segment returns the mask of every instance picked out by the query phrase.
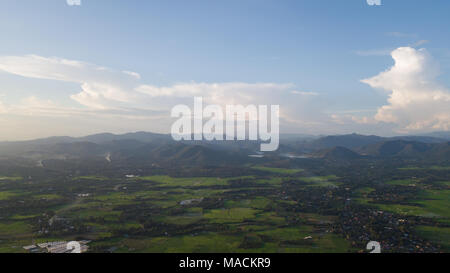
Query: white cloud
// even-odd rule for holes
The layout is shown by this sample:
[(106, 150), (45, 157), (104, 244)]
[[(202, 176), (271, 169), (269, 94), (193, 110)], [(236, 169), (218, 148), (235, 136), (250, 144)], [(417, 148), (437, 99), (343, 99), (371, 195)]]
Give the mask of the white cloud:
[(163, 87), (159, 87), (151, 85), (141, 85), (136, 90), (141, 93), (153, 98), (170, 98), (187, 99), (191, 100), (195, 96), (202, 96), (206, 103), (223, 105), (228, 104), (257, 104), (263, 101), (269, 101), (271, 97), (275, 97), (290, 90), (294, 86), (291, 84), (264, 83), (245, 83), (239, 82), (217, 83), (201, 83), (191, 82), (189, 83), (181, 83), (170, 86)]
[[(31, 117), (62, 118), (68, 120), (78, 119), (90, 122), (94, 119), (113, 119), (115, 126), (122, 124), (123, 128), (129, 128), (129, 120), (142, 121), (136, 130), (169, 131), (171, 122), (170, 109), (177, 104), (192, 105), (194, 96), (202, 96), (205, 104), (217, 104), (222, 106), (229, 104), (281, 105), (281, 118), (291, 127), (298, 130), (303, 130), (321, 123), (324, 118), (312, 102), (318, 93), (295, 91), (295, 85), (288, 83), (255, 83), (235, 82), (213, 83), (196, 82), (178, 83), (166, 86), (158, 86), (142, 83), (140, 75), (136, 72), (124, 71), (118, 71), (88, 63), (54, 57), (50, 58), (33, 55), (25, 56), (0, 56), (0, 71), (28, 78), (50, 80), (74, 83), (79, 86), (79, 91), (75, 91), (67, 96), (80, 105), (70, 106), (64, 105), (60, 95), (56, 96), (60, 99), (45, 99), (35, 92), (15, 104), (0, 104), (0, 114)], [(155, 119), (159, 119), (161, 124), (168, 128), (148, 128), (150, 119), (154, 125)], [(104, 126), (97, 128), (101, 131), (111, 131), (109, 126), (110, 122), (103, 122)]]
[(381, 4), (381, 0), (366, 0), (367, 4), (371, 6), (375, 6), (373, 5), (380, 6)]
[(311, 96), (317, 96), (320, 94), (316, 92), (309, 92), (301, 91), (293, 90), (295, 91), (291, 91), (291, 93), (296, 95)]
[(76, 83), (80, 85), (81, 92), (71, 95), (70, 98), (89, 109), (104, 110), (127, 110), (134, 109), (157, 110), (168, 110), (177, 103), (184, 102), (188, 103), (192, 102), (194, 96), (202, 96), (205, 102), (223, 105), (228, 104), (254, 104), (271, 102), (282, 93), (287, 93), (293, 88), (293, 84), (263, 83), (245, 83), (239, 82), (217, 83), (198, 83), (194, 82), (180, 83), (168, 86), (157, 86), (140, 83), (140, 75), (135, 72), (125, 71), (119, 72), (103, 67), (83, 62), (57, 58), (49, 58), (33, 55), (26, 56), (12, 56), (0, 57), (0, 70), (13, 74), (31, 78), (53, 80)]
[(436, 83), (436, 78), (439, 74), (439, 70), (437, 65), (425, 49), (416, 50), (410, 47), (402, 47), (393, 51), (391, 55), (395, 62), (394, 66), (374, 77), (361, 81), (375, 88), (383, 89), (389, 92), (388, 104), (378, 109), (375, 119), (380, 122), (393, 123), (397, 125), (399, 132), (443, 130), (450, 130), (450, 92)]
[[(450, 120), (448, 107), (450, 100), (449, 92), (434, 83), (439, 71), (425, 50), (416, 50), (412, 48), (399, 48), (391, 53), (396, 63), (392, 68), (372, 78), (362, 81), (376, 88), (388, 90), (389, 104), (380, 108), (374, 117), (365, 117), (361, 112), (357, 115), (351, 112), (332, 115), (323, 112), (329, 108), (331, 101), (315, 92), (300, 91), (291, 83), (256, 83), (234, 82), (215, 83), (195, 82), (178, 83), (165, 86), (159, 86), (142, 83), (139, 73), (128, 71), (117, 71), (89, 63), (59, 58), (48, 58), (34, 55), (20, 56), (0, 56), (0, 70), (5, 72), (29, 78), (60, 81), (74, 83), (79, 86), (79, 90), (67, 95), (80, 105), (66, 106), (63, 100), (42, 98), (39, 93), (34, 92), (15, 104), (8, 104), (3, 96), (0, 100), (0, 118), (9, 117), (10, 128), (16, 128), (13, 120), (26, 117), (20, 121), (40, 126), (34, 130), (41, 136), (48, 134), (65, 134), (78, 131), (71, 128), (70, 124), (91, 124), (77, 130), (88, 133), (106, 131), (121, 132), (137, 130), (168, 132), (171, 124), (170, 109), (177, 104), (192, 105), (194, 96), (203, 96), (205, 104), (217, 104), (223, 106), (227, 104), (251, 104), (280, 105), (281, 128), (286, 132), (315, 133), (345, 133), (349, 130), (371, 132), (375, 130), (393, 129), (393, 123), (402, 131), (444, 129), (450, 128)], [(58, 126), (52, 126), (55, 118), (59, 120)], [(21, 134), (18, 128), (16, 134)]]
[(331, 117), (334, 122), (338, 124), (345, 125), (353, 123), (364, 125), (370, 125), (375, 124), (378, 122), (373, 118), (364, 116), (360, 117), (354, 115), (346, 114), (332, 114)]
[[(160, 132), (169, 132), (172, 121), (170, 114), (171, 108), (178, 104), (193, 105), (193, 96), (202, 96), (205, 104), (216, 104), (222, 106), (229, 104), (280, 105), (281, 131), (288, 132), (322, 134), (344, 133), (361, 129), (368, 131), (375, 126), (373, 118), (366, 118), (361, 115), (354, 117), (345, 112), (340, 118), (336, 115), (331, 117), (325, 110), (331, 111), (330, 106), (333, 102), (316, 92), (302, 90), (290, 83), (271, 83), (221, 82), (217, 83), (195, 82), (176, 83), (171, 85), (159, 86), (143, 83), (139, 74), (135, 72), (116, 70), (84, 62), (54, 57), (50, 58), (33, 55), (0, 57), (0, 70), (23, 77), (75, 83), (79, 89), (67, 94), (68, 89), (63, 92), (77, 104), (68, 106), (66, 100), (61, 99), (61, 94), (50, 99), (44, 97), (35, 91), (15, 104), (0, 103), (0, 117), (10, 116), (11, 128), (14, 128), (12, 120), (26, 117), (28, 122), (34, 121), (41, 128), (34, 128), (40, 136), (81, 132), (89, 133), (106, 131), (117, 132), (144, 130)], [(83, 122), (87, 125), (77, 131), (70, 126), (80, 126)]]
[(130, 88), (137, 84), (136, 75), (132, 75), (128, 72), (118, 72), (102, 67), (83, 62), (70, 60), (59, 58), (49, 58), (33, 55), (25, 56), (8, 56), (0, 57), (0, 70), (13, 74), (29, 78), (53, 80), (76, 83), (80, 84), (81, 92), (77, 94), (73, 94), (71, 98), (83, 105), (90, 108), (103, 109), (116, 109), (121, 107), (121, 104), (129, 102), (134, 99), (136, 94), (130, 92)]
[(131, 76), (137, 79), (141, 79), (141, 75), (139, 73), (130, 71), (122, 71), (122, 72)]
[(81, 0), (66, 0), (67, 5), (72, 6), (81, 6), (82, 2), (81, 4)]

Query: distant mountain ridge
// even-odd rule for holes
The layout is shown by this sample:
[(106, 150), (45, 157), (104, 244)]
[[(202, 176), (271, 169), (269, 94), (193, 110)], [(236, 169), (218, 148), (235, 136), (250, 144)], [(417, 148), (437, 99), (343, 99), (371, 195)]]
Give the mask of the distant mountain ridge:
[(414, 141), (394, 140), (386, 141), (366, 146), (360, 150), (361, 154), (380, 157), (404, 157), (431, 158), (444, 160), (445, 159), (450, 159), (450, 142), (438, 143), (426, 143)]
[(361, 149), (361, 153), (374, 156), (414, 156), (418, 154), (422, 154), (432, 149), (432, 145), (426, 143), (413, 141), (395, 140), (385, 141), (370, 145), (367, 146)]
[(314, 157), (330, 160), (353, 160), (362, 158), (363, 157), (359, 154), (349, 149), (342, 147), (333, 147), (333, 148), (322, 150), (314, 154)]
[(353, 149), (375, 143), (379, 142), (384, 140), (385, 138), (377, 136), (371, 135), (373, 136), (369, 136), (354, 134), (348, 135), (338, 135), (322, 137), (307, 144), (307, 147), (313, 149), (325, 149), (335, 147), (341, 147), (349, 149)]
[[(29, 141), (13, 142), (0, 142), (0, 157), (21, 157), (37, 161), (52, 159), (57, 160), (92, 158), (113, 162), (124, 160), (134, 162), (189, 165), (194, 164), (241, 164), (251, 160), (249, 156), (259, 152), (259, 141), (186, 141), (176, 142), (168, 135), (143, 132), (136, 132), (119, 135), (105, 133), (76, 138), (72, 137), (53, 137)], [(279, 151), (265, 154), (269, 156), (276, 156), (288, 153), (306, 158), (313, 158), (337, 161), (343, 161), (356, 160), (367, 157), (378, 158), (389, 158), (393, 157), (450, 160), (449, 142), (444, 139), (431, 136), (401, 136), (387, 138), (373, 135), (369, 136), (354, 134), (346, 135), (326, 136), (318, 138), (291, 135), (282, 139)]]

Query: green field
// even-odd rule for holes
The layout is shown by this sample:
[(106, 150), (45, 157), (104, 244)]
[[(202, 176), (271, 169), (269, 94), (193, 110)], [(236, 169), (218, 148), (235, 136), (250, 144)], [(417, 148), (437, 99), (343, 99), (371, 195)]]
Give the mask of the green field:
[[(333, 225), (341, 219), (335, 211), (335, 204), (342, 204), (350, 199), (352, 204), (378, 210), (389, 211), (400, 217), (415, 216), (427, 217), (443, 226), (417, 226), (417, 234), (433, 242), (448, 240), (448, 230), (445, 226), (450, 219), (449, 196), (450, 190), (444, 176), (436, 183), (407, 173), (417, 170), (404, 170), (407, 174), (391, 180), (384, 179), (378, 184), (370, 184), (363, 181), (348, 185), (345, 178), (322, 171), (306, 172), (299, 168), (288, 169), (257, 166), (248, 166), (250, 175), (230, 177), (175, 177), (168, 175), (152, 175), (129, 178), (122, 178), (93, 175), (71, 177), (64, 183), (58, 179), (42, 182), (43, 185), (22, 182), (1, 184), (0, 204), (13, 206), (19, 202), (24, 209), (14, 207), (14, 212), (0, 219), (0, 252), (24, 252), (21, 246), (30, 244), (33, 237), (36, 241), (55, 240), (72, 240), (77, 237), (85, 238), (93, 241), (91, 245), (93, 252), (147, 252), (204, 253), (215, 252), (238, 253), (285, 253), (356, 252), (364, 249), (364, 244), (333, 230)], [(398, 196), (409, 191), (417, 190), (408, 200), (384, 202), (375, 201), (394, 188), (400, 191)], [(352, 198), (344, 199), (335, 192), (346, 193)], [(41, 225), (47, 233), (37, 233)], [(264, 172), (255, 175), (255, 170)], [(80, 193), (90, 193), (84, 197)]]
[(422, 167), (410, 166), (412, 167), (407, 167), (397, 168), (400, 170), (406, 171), (423, 170), (430, 170), (441, 171), (445, 171), (450, 170), (450, 166), (438, 166)]
[(450, 251), (450, 228), (448, 227), (440, 227), (422, 226), (418, 226), (417, 228), (417, 232), (434, 243), (441, 245), (442, 245), (447, 252)]
[(23, 179), (22, 177), (18, 176), (0, 176), (0, 181), (18, 181)]
[(276, 168), (260, 166), (256, 166), (251, 168), (254, 168), (252, 169), (263, 171), (272, 173), (277, 174), (290, 175), (305, 171), (302, 169), (294, 169)]
[(248, 177), (226, 178), (205, 177), (195, 178), (175, 178), (168, 176), (149, 176), (145, 177), (139, 177), (138, 180), (153, 181), (158, 183), (162, 186), (179, 187), (198, 187), (203, 186), (224, 185), (228, 185), (228, 181), (234, 179), (243, 179)]
[(18, 194), (14, 192), (4, 191), (2, 192), (0, 192), (0, 200), (6, 200), (13, 197), (18, 196)]
[(402, 180), (392, 180), (387, 182), (387, 184), (392, 185), (402, 185), (402, 186), (417, 185), (421, 181), (417, 179), (404, 179)]
[(331, 175), (327, 176), (323, 176), (307, 177), (303, 177), (299, 179), (310, 184), (310, 186), (323, 187), (337, 187), (339, 184), (340, 183), (335, 181), (339, 178), (338, 177), (334, 175)]
[[(374, 206), (382, 210), (388, 211), (403, 215), (407, 215), (437, 218), (437, 220), (447, 222), (450, 217), (450, 190), (425, 190), (415, 199), (410, 201), (408, 205), (402, 204), (388, 204), (374, 203), (372, 198), (367, 197), (369, 194), (375, 190), (372, 188), (363, 188), (356, 191), (357, 196), (353, 199), (362, 204)], [(388, 183), (388, 184), (393, 185), (407, 186), (414, 182), (410, 180), (395, 180)]]

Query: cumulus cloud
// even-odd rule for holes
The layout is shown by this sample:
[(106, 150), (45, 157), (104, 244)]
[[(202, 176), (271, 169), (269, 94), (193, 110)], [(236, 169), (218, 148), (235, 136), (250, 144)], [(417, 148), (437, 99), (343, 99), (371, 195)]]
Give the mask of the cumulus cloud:
[(149, 85), (140, 85), (137, 89), (140, 93), (145, 94), (153, 98), (158, 97), (185, 98), (191, 99), (195, 96), (202, 96), (207, 103), (220, 105), (231, 104), (256, 104), (262, 101), (267, 100), (271, 97), (275, 97), (281, 93), (286, 92), (294, 86), (291, 84), (262, 83), (244, 83), (240, 82), (218, 83), (198, 83), (193, 82), (189, 83), (181, 83), (166, 87), (160, 87)]
[[(319, 107), (312, 102), (318, 94), (314, 92), (297, 91), (294, 85), (289, 83), (270, 83), (265, 82), (257, 83), (233, 82), (214, 83), (194, 82), (177, 83), (165, 86), (159, 86), (142, 83), (140, 74), (130, 71), (119, 71), (85, 62), (77, 61), (54, 57), (50, 58), (34, 55), (24, 56), (0, 56), (0, 71), (28, 78), (51, 80), (78, 84), (79, 88), (67, 96), (79, 105), (65, 105), (62, 100), (41, 98), (39, 94), (34, 92), (32, 96), (24, 98), (18, 103), (11, 105), (0, 103), (0, 113), (26, 116), (43, 117), (83, 118), (87, 121), (93, 118), (114, 118), (116, 123), (120, 123), (118, 118), (140, 120), (152, 120), (159, 119), (166, 128), (148, 128), (157, 131), (170, 131), (170, 109), (177, 104), (192, 105), (194, 96), (202, 96), (205, 104), (216, 104), (222, 106), (229, 104), (253, 105), (281, 105), (280, 116), (285, 125), (293, 129), (304, 131), (311, 130), (311, 126), (319, 126), (326, 117), (318, 112)], [(103, 129), (98, 130), (110, 131), (106, 125)], [(130, 123), (125, 120), (124, 127)]]
[(449, 90), (439, 85), (436, 81), (439, 71), (438, 66), (427, 51), (423, 49), (418, 50), (410, 47), (402, 47), (393, 51), (391, 55), (395, 62), (394, 66), (374, 77), (362, 80), (362, 82), (367, 84), (374, 88), (382, 89), (387, 91), (389, 96), (388, 101), (389, 104), (381, 107), (375, 116), (375, 120), (379, 122), (394, 123), (399, 127), (398, 132), (445, 130), (450, 130), (450, 94)]
[[(449, 110), (450, 92), (436, 83), (436, 78), (439, 74), (439, 69), (425, 49), (420, 50), (407, 47), (396, 49), (391, 53), (396, 65), (374, 77), (361, 81), (375, 88), (386, 90), (389, 97), (388, 104), (379, 108), (375, 116), (366, 118), (362, 113), (356, 116), (351, 113), (329, 115), (323, 111), (329, 108), (331, 102), (325, 97), (311, 91), (299, 91), (295, 85), (288, 83), (266, 83), (225, 82), (221, 83), (187, 82), (161, 86), (143, 83), (140, 74), (128, 70), (119, 71), (89, 63), (53, 57), (49, 58), (35, 55), (19, 56), (0, 56), (0, 71), (29, 78), (59, 81), (77, 84), (79, 89), (67, 94), (76, 104), (68, 106), (64, 100), (43, 98), (36, 92), (14, 104), (7, 104), (4, 98), (0, 98), (0, 119), (9, 115), (11, 128), (15, 128), (13, 120), (18, 116), (26, 117), (23, 121), (31, 122), (35, 117), (45, 117), (45, 121), (60, 117), (60, 125), (52, 127), (50, 123), (40, 120), (41, 136), (59, 128), (70, 132), (76, 132), (68, 127), (77, 119), (79, 124), (96, 124), (89, 127), (89, 134), (95, 129), (100, 131), (141, 130), (168, 132), (171, 124), (170, 109), (177, 104), (193, 105), (193, 96), (202, 96), (205, 104), (217, 104), (221, 106), (228, 104), (248, 104), (281, 105), (280, 113), (282, 132), (316, 133), (346, 133), (350, 131), (365, 131), (396, 128), (400, 132), (436, 130), (448, 130), (450, 126), (450, 117)], [(57, 134), (56, 130), (50, 134)]]
[(73, 94), (71, 98), (86, 107), (100, 109), (119, 109), (124, 104), (137, 99), (136, 94), (130, 92), (130, 88), (137, 84), (136, 72), (117, 72), (104, 67), (98, 66), (83, 62), (58, 58), (49, 58), (33, 55), (26, 56), (10, 56), (0, 57), (0, 70), (13, 74), (29, 78), (53, 80), (75, 83), (80, 84), (81, 92), (77, 94)]
[(191, 101), (194, 96), (200, 96), (204, 97), (205, 102), (223, 105), (228, 104), (244, 104), (257, 103), (265, 100), (270, 101), (271, 97), (275, 97), (283, 92), (287, 92), (294, 86), (290, 84), (264, 83), (244, 83), (240, 82), (218, 83), (198, 83), (194, 82), (180, 83), (169, 86), (157, 86), (140, 83), (141, 76), (137, 72), (125, 71), (119, 72), (103, 67), (84, 62), (70, 60), (59, 58), (49, 58), (33, 55), (25, 56), (10, 56), (0, 57), (0, 70), (13, 74), (29, 78), (55, 80), (80, 84), (80, 92), (70, 96), (70, 98), (89, 109), (105, 110), (128, 110), (135, 109), (158, 110), (167, 110), (176, 103)]

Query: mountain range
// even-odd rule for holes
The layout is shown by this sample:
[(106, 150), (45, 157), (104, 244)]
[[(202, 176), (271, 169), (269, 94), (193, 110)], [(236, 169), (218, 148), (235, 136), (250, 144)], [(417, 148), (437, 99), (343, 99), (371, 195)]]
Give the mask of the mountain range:
[[(53, 137), (28, 141), (14, 142), (0, 142), (0, 158), (24, 158), (41, 163), (46, 160), (64, 160), (90, 158), (94, 158), (108, 162), (126, 161), (131, 162), (139, 162), (143, 164), (173, 164), (186, 165), (197, 164), (206, 165), (229, 164), (239, 164), (265, 157), (276, 157), (286, 153), (304, 158), (313, 158), (340, 161), (356, 160), (364, 158), (412, 158), (443, 161), (450, 160), (450, 135), (443, 132), (432, 135), (418, 136), (400, 136), (387, 138), (373, 135), (369, 136), (354, 134), (317, 137), (297, 135), (281, 136), (281, 142), (279, 151), (262, 155), (258, 153), (259, 142), (253, 141), (236, 141), (192, 142), (188, 141), (176, 142), (169, 135), (144, 132), (138, 132), (118, 135), (107, 133), (99, 134), (76, 138), (72, 137)], [(261, 155), (255, 157), (254, 153)]]

